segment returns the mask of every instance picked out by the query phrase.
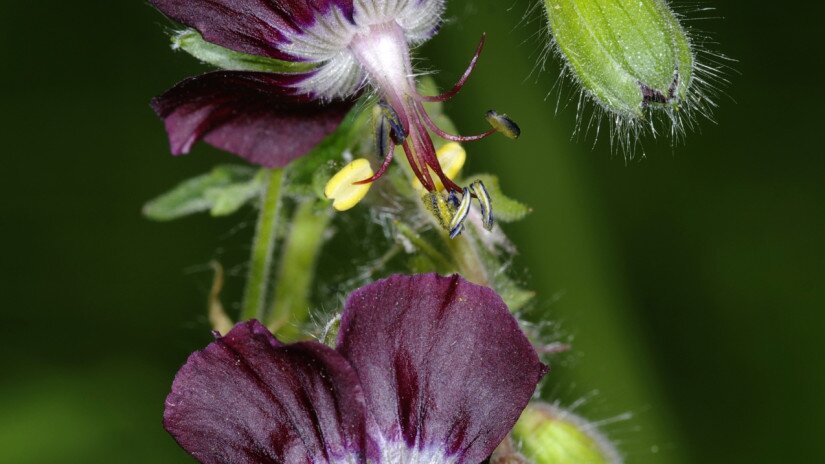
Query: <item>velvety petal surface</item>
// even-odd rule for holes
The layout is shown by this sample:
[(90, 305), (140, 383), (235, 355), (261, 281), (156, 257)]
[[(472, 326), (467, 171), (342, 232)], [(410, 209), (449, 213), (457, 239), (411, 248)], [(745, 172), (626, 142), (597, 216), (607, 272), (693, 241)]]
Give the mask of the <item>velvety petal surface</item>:
[(546, 369), (501, 298), (493, 290), (472, 284), (458, 276), (446, 277), (430, 274), (415, 276), (394, 276), (367, 286), (353, 293), (347, 301), (339, 332), (338, 351), (347, 358), (357, 372), (366, 395), (367, 407), (383, 436), (382, 450), (392, 449), (392, 445), (404, 444), (422, 456), (442, 456), (446, 458), (426, 462), (479, 463), (488, 457), (513, 426), (532, 395)]
[(166, 402), (164, 425), (184, 449), (203, 464), (366, 463), (366, 457), (358, 454), (360, 450), (368, 449), (363, 392), (354, 371), (338, 353), (322, 344), (311, 342), (283, 346), (257, 320), (237, 325), (226, 337), (218, 339), (202, 351), (194, 353), (178, 373)]
[(163, 120), (169, 137), (171, 152), (176, 155), (188, 153), (196, 142), (202, 139), (212, 145), (240, 156), (253, 163), (268, 167), (282, 167), (292, 160), (305, 154), (336, 129), (352, 105), (351, 101), (324, 103), (311, 100), (308, 96), (296, 95), (290, 86), (310, 76), (250, 72), (218, 71), (187, 79), (152, 101), (152, 107)]
[(151, 4), (171, 19), (198, 30), (207, 41), (241, 52), (287, 60), (292, 59), (290, 55), (282, 51), (279, 47), (286, 42), (290, 33), (298, 33), (314, 24), (318, 16), (328, 13), (332, 7), (340, 8), (346, 18), (352, 21), (353, 9), (353, 0), (150, 0)]

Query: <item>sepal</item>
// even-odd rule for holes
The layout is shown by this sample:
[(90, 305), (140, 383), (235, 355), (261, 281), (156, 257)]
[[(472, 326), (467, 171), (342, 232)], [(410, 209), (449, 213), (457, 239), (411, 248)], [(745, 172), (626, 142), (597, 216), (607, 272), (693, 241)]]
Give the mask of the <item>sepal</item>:
[(314, 65), (303, 62), (290, 62), (267, 57), (243, 53), (219, 46), (206, 41), (195, 29), (185, 29), (178, 32), (171, 37), (172, 46), (173, 50), (183, 50), (197, 59), (205, 63), (225, 70), (282, 73), (300, 73), (312, 70)]

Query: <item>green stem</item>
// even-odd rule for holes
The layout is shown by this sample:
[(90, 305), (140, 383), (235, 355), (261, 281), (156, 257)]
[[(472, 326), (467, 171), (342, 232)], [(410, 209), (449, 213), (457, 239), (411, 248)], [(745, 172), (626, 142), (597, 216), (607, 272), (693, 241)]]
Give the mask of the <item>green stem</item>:
[(440, 234), (444, 241), (457, 268), (459, 273), (468, 280), (474, 283), (485, 286), (492, 287), (492, 280), (488, 273), (487, 268), (477, 248), (479, 245), (473, 236), (475, 232), (473, 224), (466, 224), (466, 230), (462, 235), (451, 239), (445, 231), (440, 230)]
[(457, 267), (445, 256), (429, 243), (407, 224), (399, 221), (394, 224), (398, 231), (403, 236), (436, 266), (437, 270), (443, 272), (450, 272)]
[(241, 320), (262, 319), (264, 315), (265, 303), (268, 288), (270, 269), (275, 246), (277, 225), (281, 201), (282, 188), (286, 171), (285, 169), (273, 169), (265, 171), (263, 191), (258, 221), (253, 242), (248, 275), (245, 290), (241, 316)]
[(283, 341), (293, 341), (301, 336), (300, 326), (308, 317), (310, 289), (314, 277), (316, 264), (324, 241), (324, 235), (331, 218), (329, 208), (314, 200), (306, 200), (299, 204), (295, 212), (284, 247), (279, 267), (274, 294), (266, 325)]

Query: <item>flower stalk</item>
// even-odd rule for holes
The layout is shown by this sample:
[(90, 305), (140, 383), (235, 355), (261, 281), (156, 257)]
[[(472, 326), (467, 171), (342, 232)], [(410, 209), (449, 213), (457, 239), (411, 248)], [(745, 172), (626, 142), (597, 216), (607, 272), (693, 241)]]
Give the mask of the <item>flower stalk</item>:
[(314, 200), (303, 200), (297, 207), (289, 227), (289, 232), (283, 245), (283, 251), (274, 285), (274, 294), (266, 320), (268, 328), (283, 341), (293, 341), (302, 337), (301, 325), (308, 318), (310, 306), (309, 297), (315, 273), (316, 265), (331, 218), (329, 209)]
[(277, 235), (277, 226), (282, 200), (282, 191), (287, 169), (268, 169), (265, 174), (264, 185), (256, 230), (253, 240), (249, 268), (242, 306), (241, 320), (259, 319), (263, 318), (268, 290), (270, 271)]
[[(480, 257), (472, 236), (467, 234), (454, 238), (450, 238), (448, 233), (441, 233), (442, 238), (450, 251), (459, 273), (470, 281), (480, 285), (491, 286), (492, 284), (483, 261)], [(468, 229), (475, 226), (467, 225)], [(471, 235), (476, 235), (474, 230)]]

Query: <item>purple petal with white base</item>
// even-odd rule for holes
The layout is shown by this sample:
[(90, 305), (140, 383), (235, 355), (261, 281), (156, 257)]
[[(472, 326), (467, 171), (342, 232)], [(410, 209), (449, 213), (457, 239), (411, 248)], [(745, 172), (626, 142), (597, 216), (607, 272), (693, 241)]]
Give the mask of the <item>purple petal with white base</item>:
[(309, 342), (283, 346), (257, 321), (237, 325), (227, 336), (212, 343), (204, 350), (193, 354), (178, 373), (166, 402), (164, 425), (183, 448), (203, 464), (350, 463), (367, 462), (363, 452), (369, 448), (363, 392), (351, 367), (338, 353), (322, 344)]
[(214, 146), (238, 155), (253, 163), (267, 167), (282, 167), (292, 160), (305, 155), (336, 128), (352, 106), (351, 102), (324, 103), (310, 100), (306, 95), (297, 95), (289, 86), (308, 78), (311, 74), (295, 75), (228, 71), (219, 71), (187, 79), (152, 101), (152, 107), (164, 121), (169, 138), (172, 153), (176, 155), (188, 153), (196, 142), (202, 139)]
[(344, 310), (337, 351), (315, 342), (282, 345), (256, 321), (239, 324), (225, 337), (192, 355), (177, 375), (165, 406), (164, 425), (184, 449), (204, 464), (314, 463), (339, 464), (361, 463), (380, 464), (477, 464), (487, 458), (512, 428), (546, 369), (503, 302), (494, 292), (454, 276), (449, 278), (434, 275), (394, 276), (353, 292)]
[(512, 428), (534, 392), (537, 384), (547, 370), (501, 298), (492, 290), (468, 282), (459, 276), (445, 277), (430, 274), (417, 276), (395, 276), (355, 291), (348, 300), (341, 324), (337, 350), (348, 359), (357, 372), (364, 389), (368, 408), (382, 434), (381, 449), (386, 462), (478, 463), (487, 458)]
[(301, 60), (281, 50), (281, 45), (291, 42), (289, 37), (303, 32), (305, 28), (315, 25), (317, 16), (327, 15), (333, 7), (352, 18), (353, 10), (353, 0), (150, 0), (151, 4), (171, 19), (198, 30), (207, 41), (241, 52), (280, 59), (291, 60)]

